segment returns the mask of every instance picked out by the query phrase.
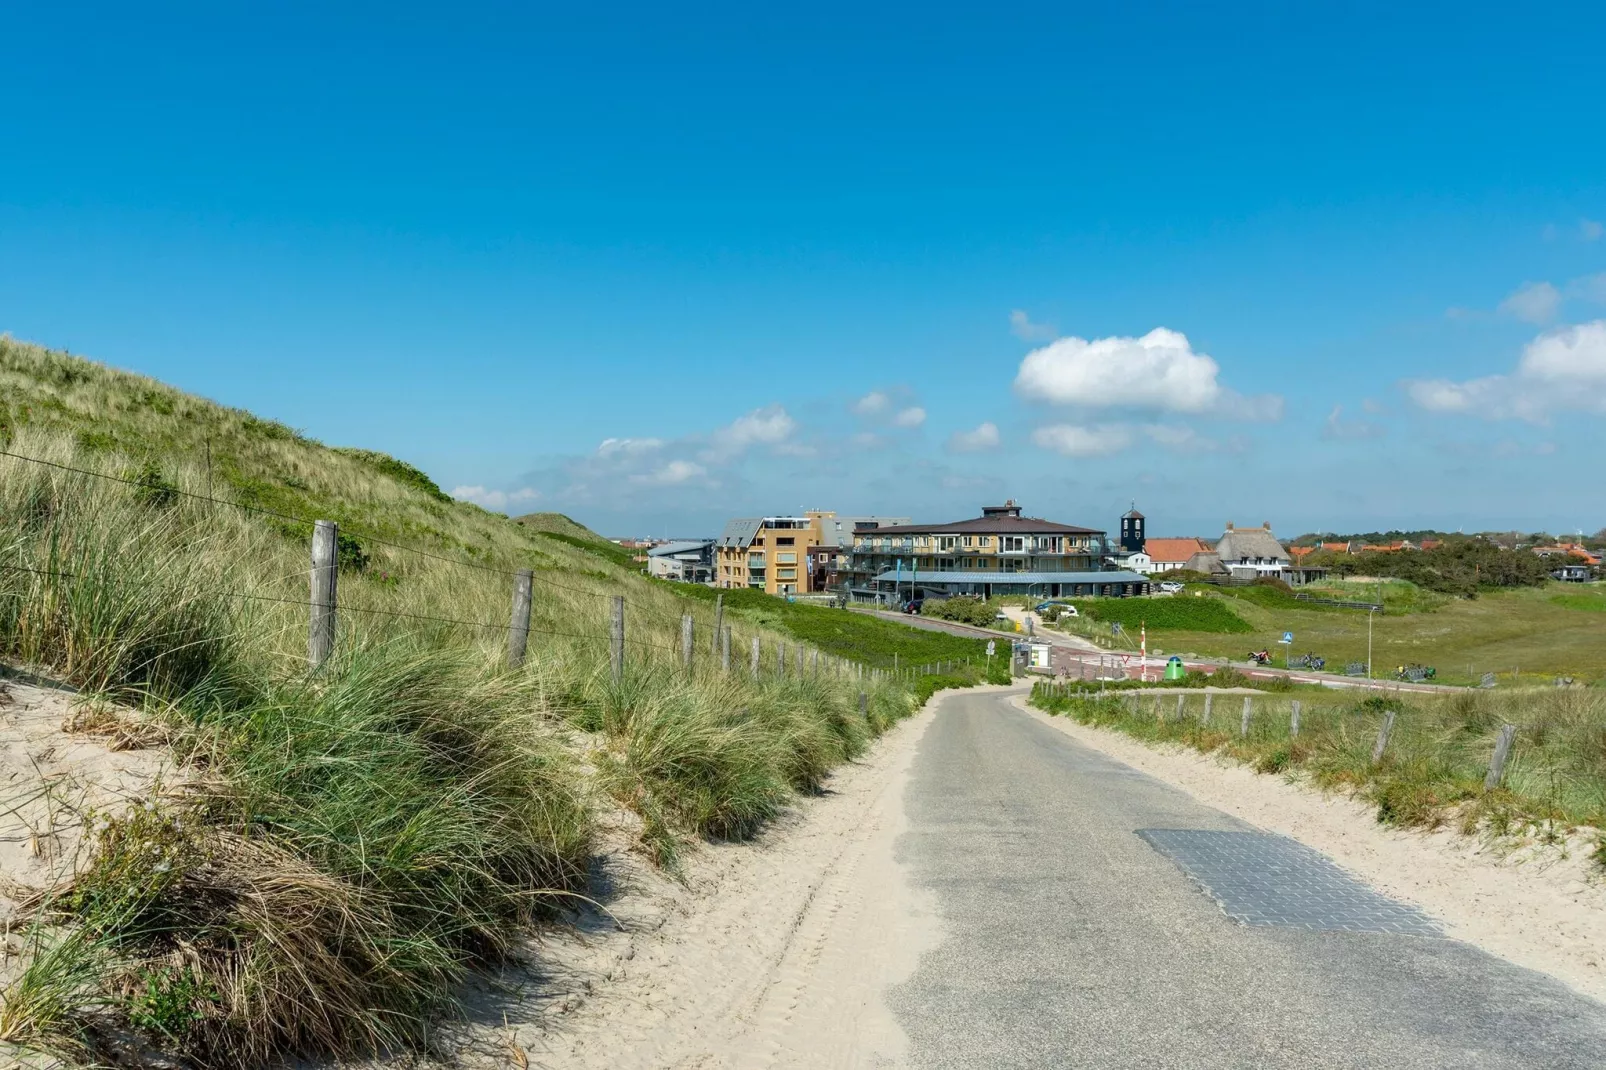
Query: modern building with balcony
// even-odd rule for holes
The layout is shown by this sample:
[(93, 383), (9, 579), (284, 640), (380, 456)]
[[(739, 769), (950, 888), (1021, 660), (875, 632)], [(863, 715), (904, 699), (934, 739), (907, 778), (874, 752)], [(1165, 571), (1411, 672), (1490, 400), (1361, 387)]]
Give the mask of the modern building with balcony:
[(1022, 516), (1022, 508), (1012, 500), (1001, 506), (984, 507), (980, 517), (947, 523), (903, 525), (856, 532), (850, 560), (838, 568), (851, 596), (860, 601), (899, 602), (915, 596), (944, 597), (961, 594), (988, 597), (1007, 594), (1049, 597), (1134, 595), (1148, 593), (1148, 578), (1134, 571), (1110, 569), (1111, 546), (1105, 531)]
[(715, 545), (715, 586), (722, 588), (748, 588), (778, 595), (806, 593), (812, 590), (812, 550), (822, 541), (816, 517), (804, 515), (743, 518), (729, 521)]

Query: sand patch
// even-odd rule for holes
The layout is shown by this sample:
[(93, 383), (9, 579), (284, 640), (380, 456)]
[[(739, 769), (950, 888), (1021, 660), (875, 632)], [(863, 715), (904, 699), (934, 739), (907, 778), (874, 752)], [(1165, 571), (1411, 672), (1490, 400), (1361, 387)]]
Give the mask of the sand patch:
[[(96, 817), (145, 803), (172, 767), (170, 752), (157, 744), (157, 733), (134, 712), (89, 699), (32, 677), (27, 681), (0, 678), (0, 921), (9, 935), (27, 921), (17, 907), (45, 889), (67, 882), (88, 860), (89, 834)], [(16, 971), (18, 960), (8, 954), (0, 978), (7, 981)]]
[(836, 770), (820, 796), (804, 800), (753, 844), (708, 844), (687, 861), (683, 883), (675, 883), (625, 851), (606, 852), (599, 862), (599, 881), (613, 887), (604, 912), (592, 910), (576, 927), (548, 932), (532, 948), (531, 968), (482, 987), (471, 999), (467, 1024), (449, 1030), (442, 1046), (459, 1065), (548, 1067), (675, 1068), (887, 1067), (903, 1064), (908, 1041), (883, 999), (885, 992), (913, 974), (921, 954), (941, 939), (935, 899), (914, 886), (895, 857), (894, 844), (907, 826), (902, 799), (918, 741), (949, 692), (942, 692), (923, 711), (886, 733), (864, 759)]
[(1320, 851), (1379, 890), (1423, 909), (1441, 922), (1450, 935), (1510, 961), (1552, 975), (1585, 995), (1606, 1002), (1606, 882), (1590, 857), (1596, 842), (1593, 834), (1576, 834), (1561, 845), (1511, 839), (1494, 841), (1446, 829), (1430, 832), (1399, 829), (1377, 823), (1375, 807), (1347, 796), (1331, 795), (1281, 777), (1259, 774), (1246, 765), (1176, 745), (1152, 747), (1116, 731), (1092, 727), (1026, 707), (1024, 695), (1013, 701), (1030, 715), (1085, 744), (1187, 792), (1197, 800), (1267, 830), (1287, 835)]

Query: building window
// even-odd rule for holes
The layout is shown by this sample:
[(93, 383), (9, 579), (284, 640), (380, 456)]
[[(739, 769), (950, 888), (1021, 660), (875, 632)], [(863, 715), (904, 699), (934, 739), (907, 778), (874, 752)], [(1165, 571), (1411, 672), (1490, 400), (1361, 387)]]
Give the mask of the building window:
[(1000, 539), (1000, 549), (1005, 552), (1020, 552), (1025, 550), (1025, 538), (1021, 536), (1002, 536)]
[(796, 564), (797, 557), (795, 552), (782, 552), (778, 551), (776, 558), (778, 564)]
[(963, 537), (963, 544), (966, 549), (972, 548), (976, 545), (974, 536), (968, 535)]
[(776, 572), (776, 578), (779, 580), (796, 580), (796, 568), (778, 568)]
[(790, 546), (795, 544), (795, 537), (777, 537), (776, 542), (777, 546)]

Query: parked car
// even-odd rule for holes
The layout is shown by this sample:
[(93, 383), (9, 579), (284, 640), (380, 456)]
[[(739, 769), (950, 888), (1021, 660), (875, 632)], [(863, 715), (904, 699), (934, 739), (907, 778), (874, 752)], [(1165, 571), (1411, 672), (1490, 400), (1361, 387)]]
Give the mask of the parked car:
[(901, 610), (906, 614), (916, 615), (920, 614), (923, 607), (923, 598), (917, 598), (904, 603)]
[(1162, 581), (1156, 586), (1160, 592), (1170, 594), (1181, 593), (1184, 589), (1184, 584), (1174, 581)]
[(1052, 609), (1058, 609), (1060, 616), (1079, 617), (1076, 606), (1060, 601), (1051, 600), (1040, 603), (1034, 607), (1034, 611), (1040, 614)]

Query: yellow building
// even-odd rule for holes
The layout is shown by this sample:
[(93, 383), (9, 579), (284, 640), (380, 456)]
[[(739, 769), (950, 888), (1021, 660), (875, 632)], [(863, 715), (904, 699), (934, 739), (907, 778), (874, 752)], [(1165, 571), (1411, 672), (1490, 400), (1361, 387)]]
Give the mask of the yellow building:
[(778, 516), (736, 519), (728, 522), (715, 547), (715, 586), (723, 588), (748, 588), (776, 595), (807, 593), (811, 591), (812, 549), (822, 543), (820, 523), (822, 517), (835, 517), (830, 513), (812, 513), (804, 516)]

